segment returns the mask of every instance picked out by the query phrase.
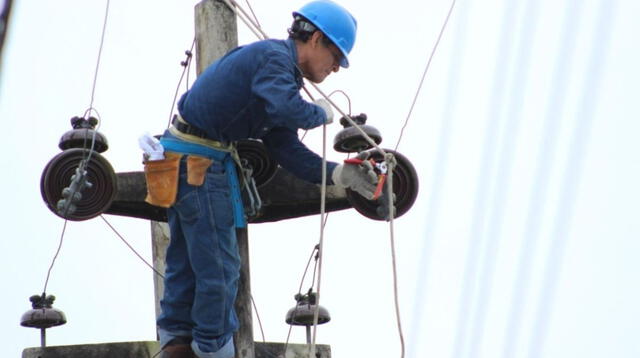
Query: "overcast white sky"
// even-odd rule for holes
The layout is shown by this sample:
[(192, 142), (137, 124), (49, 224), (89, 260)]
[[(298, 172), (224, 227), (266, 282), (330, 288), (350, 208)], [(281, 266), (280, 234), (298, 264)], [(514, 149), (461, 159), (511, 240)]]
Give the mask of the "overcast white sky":
[[(638, 84), (640, 80), (638, 43), (640, 3), (632, 0), (489, 0), (458, 1), (398, 150), (412, 160), (420, 176), (420, 193), (413, 210), (395, 222), (400, 303), (408, 357), (638, 357), (639, 282), (640, 222), (638, 215), (640, 191)], [(72, 116), (82, 115), (88, 107), (105, 7), (105, 1), (16, 1), (2, 59), (0, 111), (4, 133), (1, 158), (3, 194), (0, 287), (0, 356), (17, 357), (25, 347), (39, 346), (39, 332), (18, 326), (21, 315), (30, 308), (28, 296), (40, 293), (64, 223), (46, 208), (39, 191), (40, 175), (47, 162), (59, 152), (57, 145)], [(94, 103), (102, 118), (101, 132), (109, 139), (110, 148), (104, 155), (118, 172), (142, 170), (136, 137), (145, 132), (158, 133), (165, 129), (184, 54), (193, 39), (193, 1), (112, 1)], [(66, 312), (68, 324), (48, 331), (48, 344), (61, 345), (155, 339), (152, 273), (100, 219), (69, 223), (47, 292), (58, 296), (54, 306)], [(321, 87), (327, 93), (339, 88), (350, 95), (354, 113), (364, 112), (383, 135), (383, 147), (394, 147), (430, 52), (451, 3), (447, 0), (406, 1), (397, 3), (345, 0), (340, 2), (358, 18), (359, 32), (349, 69), (333, 75)], [(329, 309), (333, 320), (319, 329), (318, 342), (332, 345), (333, 357), (399, 357), (399, 342), (394, 314), (388, 224), (369, 220), (352, 210), (330, 214), (326, 231), (321, 303)], [(284, 321), (310, 253), (319, 238), (319, 217), (250, 226), (252, 287), (268, 341), (284, 342), (288, 328)], [(251, 3), (267, 34), (278, 39), (285, 37), (291, 13), (305, 2), (275, 0)], [(147, 260), (151, 255), (149, 223), (137, 218), (106, 217)], [(321, 131), (314, 131), (304, 141), (316, 151), (321, 152)], [(256, 38), (239, 22), (241, 44)], [(304, 329), (297, 328), (291, 340), (304, 342)], [(340, 128), (336, 124), (328, 129), (329, 143)], [(344, 156), (329, 149), (329, 159), (341, 160)], [(346, 108), (346, 100), (336, 95), (335, 100)]]

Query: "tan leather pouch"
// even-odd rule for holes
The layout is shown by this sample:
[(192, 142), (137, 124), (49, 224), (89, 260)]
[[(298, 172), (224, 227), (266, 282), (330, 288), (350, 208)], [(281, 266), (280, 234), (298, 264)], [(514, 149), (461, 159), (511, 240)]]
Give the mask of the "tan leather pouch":
[(147, 194), (145, 201), (149, 204), (166, 208), (172, 206), (175, 202), (177, 194), (180, 162), (182, 154), (170, 152), (164, 152), (165, 159), (145, 162), (144, 167), (145, 176), (147, 188)]
[(201, 186), (204, 182), (206, 172), (209, 167), (213, 162), (213, 160), (208, 158), (194, 155), (189, 155), (187, 158), (187, 182), (191, 185), (197, 186)]

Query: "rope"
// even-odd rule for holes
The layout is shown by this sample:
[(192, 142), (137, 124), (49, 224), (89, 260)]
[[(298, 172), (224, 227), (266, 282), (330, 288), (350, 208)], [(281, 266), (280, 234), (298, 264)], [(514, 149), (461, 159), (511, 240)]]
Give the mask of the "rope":
[[(261, 40), (269, 38), (265, 32), (261, 29), (260, 25), (256, 24), (247, 14), (242, 8), (235, 0), (223, 0), (224, 3), (234, 12), (237, 17), (241, 19), (253, 33)], [(238, 11), (239, 9), (242, 14), (242, 16)]]
[(387, 186), (387, 194), (390, 199), (389, 202), (389, 219), (390, 239), (392, 262), (393, 282), (394, 302), (398, 332), (401, 346), (401, 357), (405, 357), (405, 344), (401, 321), (399, 301), (397, 271), (397, 267), (395, 247), (394, 222), (394, 218), (395, 214), (394, 210), (393, 191), (392, 185), (393, 179), (393, 170), (395, 165), (395, 161), (386, 159), (388, 167), (388, 175), (387, 179), (389, 184)]
[(247, 6), (248, 6), (253, 18), (253, 19), (260, 29), (261, 27), (261, 25), (251, 5), (249, 0), (246, 0)]
[(326, 144), (327, 140), (326, 123), (323, 127), (322, 162), (322, 173), (321, 196), (320, 228), (320, 237), (318, 247), (318, 277), (316, 287), (316, 292), (317, 296), (316, 303), (316, 308), (314, 312), (313, 327), (313, 336), (310, 351), (310, 358), (315, 358), (315, 350), (319, 313), (321, 294), (321, 284), (322, 272), (323, 252), (325, 220), (326, 192), (326, 179), (327, 174), (326, 161)]

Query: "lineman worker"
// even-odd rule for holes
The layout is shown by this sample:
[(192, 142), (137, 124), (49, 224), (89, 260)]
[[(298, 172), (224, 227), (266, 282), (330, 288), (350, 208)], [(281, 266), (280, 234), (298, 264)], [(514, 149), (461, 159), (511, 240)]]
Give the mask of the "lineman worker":
[[(350, 66), (347, 57), (354, 45), (357, 25), (353, 16), (341, 6), (328, 0), (315, 0), (293, 13), (294, 20), (287, 40), (264, 40), (234, 49), (208, 67), (179, 101), (173, 124), (161, 137), (167, 160), (157, 161), (175, 163), (176, 184), (175, 199), (165, 203), (170, 228), (171, 240), (166, 253), (166, 268), (161, 313), (157, 320), (158, 331), (163, 357), (230, 358), (234, 356), (233, 334), (239, 325), (234, 309), (240, 266), (235, 229), (246, 225), (239, 190), (239, 183), (233, 157), (233, 142), (246, 138), (261, 139), (272, 157), (284, 168), (302, 179), (315, 183), (321, 183), (322, 159), (306, 147), (297, 137), (297, 129), (309, 129), (333, 122), (333, 112), (325, 99), (310, 103), (303, 100), (299, 92), (304, 78), (319, 84), (331, 73)], [(373, 198), (376, 177), (370, 167), (327, 162), (328, 183), (352, 188), (368, 198)], [(150, 178), (146, 178), (150, 193)]]

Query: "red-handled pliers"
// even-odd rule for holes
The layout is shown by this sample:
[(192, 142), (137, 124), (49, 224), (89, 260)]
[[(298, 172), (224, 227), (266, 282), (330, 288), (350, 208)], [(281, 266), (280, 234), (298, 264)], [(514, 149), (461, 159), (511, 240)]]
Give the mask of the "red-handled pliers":
[[(372, 165), (374, 167), (378, 170), (378, 180), (375, 192), (372, 200), (377, 200), (380, 196), (384, 187), (384, 184), (386, 180), (388, 168), (385, 162), (378, 163), (371, 159), (367, 159)], [(359, 165), (365, 161), (358, 158), (351, 158), (349, 159), (345, 159), (343, 163)]]

